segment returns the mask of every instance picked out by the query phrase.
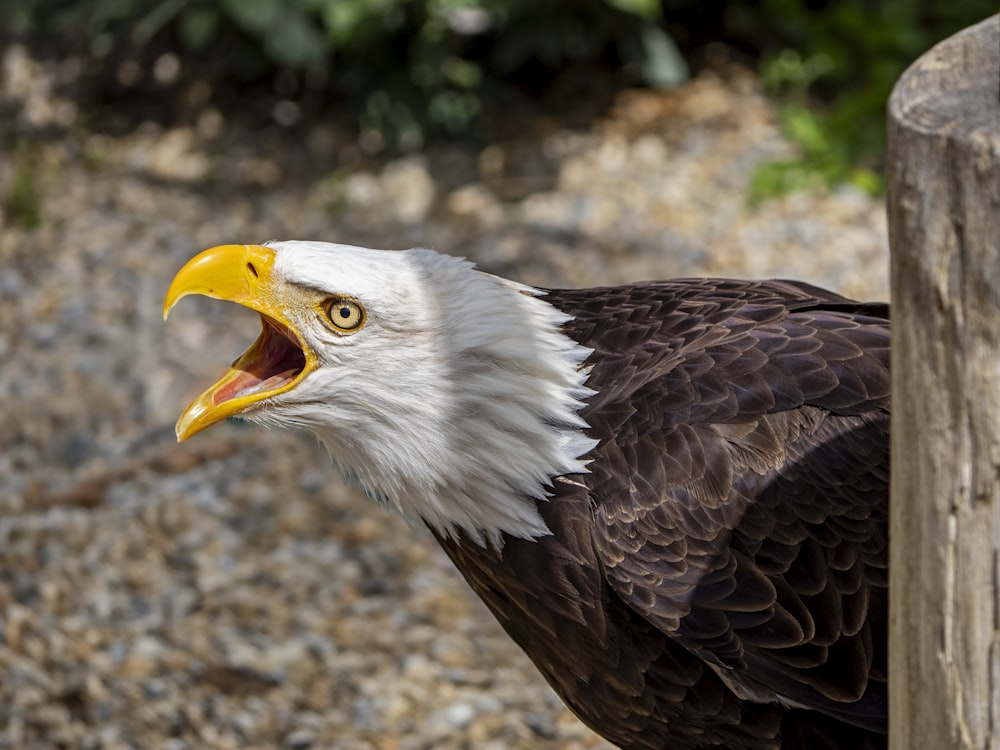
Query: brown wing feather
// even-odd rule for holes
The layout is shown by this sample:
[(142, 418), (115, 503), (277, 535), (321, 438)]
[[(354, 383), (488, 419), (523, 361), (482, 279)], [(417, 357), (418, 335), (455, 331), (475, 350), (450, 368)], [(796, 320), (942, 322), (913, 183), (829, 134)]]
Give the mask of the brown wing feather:
[(695, 653), (662, 633), (653, 623), (623, 603), (605, 579), (592, 542), (590, 499), (587, 490), (556, 482), (555, 495), (541, 508), (553, 535), (535, 541), (507, 538), (502, 550), (486, 549), (463, 537), (438, 539), (465, 577), (511, 637), (520, 645), (572, 711), (593, 729), (621, 747), (636, 750), (659, 750), (666, 748), (724, 747), (733, 750), (778, 750), (784, 710), (773, 706), (744, 706)]
[[(570, 324), (583, 344), (595, 348), (590, 386), (600, 392), (584, 415), (602, 440), (588, 480), (595, 505), (595, 543), (613, 589), (635, 610), (712, 666), (738, 694), (812, 708), (864, 728), (885, 732), (885, 618), (888, 478), (889, 332), (886, 307), (856, 303), (811, 287), (784, 282), (681, 281), (607, 291), (612, 304), (598, 311), (592, 298), (580, 305), (571, 293), (558, 293), (554, 303), (570, 312), (581, 308), (600, 320)], [(633, 295), (648, 315), (633, 316)], [(641, 327), (642, 337), (623, 332)]]
[(534, 541), (507, 538), (502, 550), (485, 549), (461, 537), (439, 540), (473, 587), (573, 711), (611, 742), (634, 750), (718, 748), (763, 750), (884, 748), (888, 365), (888, 311), (884, 305), (864, 305), (807, 285), (790, 282), (684, 280), (602, 289), (550, 292), (548, 299), (571, 316), (567, 333), (591, 349), (589, 386), (597, 391), (583, 411), (599, 443), (589, 475), (555, 480), (553, 497), (539, 507), (553, 535)]

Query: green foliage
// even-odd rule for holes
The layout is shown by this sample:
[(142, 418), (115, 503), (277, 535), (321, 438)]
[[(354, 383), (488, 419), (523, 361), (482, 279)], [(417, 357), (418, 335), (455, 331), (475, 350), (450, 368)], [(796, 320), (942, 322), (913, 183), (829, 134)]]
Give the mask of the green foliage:
[(37, 157), (37, 151), (24, 141), (16, 143), (13, 153), (13, 168), (6, 188), (0, 200), (4, 213), (10, 223), (29, 228), (35, 228), (41, 225), (41, 210), (42, 194), (41, 179)]
[(877, 195), (883, 191), (883, 181), (879, 172), (872, 168), (859, 165), (859, 157), (852, 149), (852, 142), (831, 131), (829, 120), (817, 109), (794, 104), (787, 104), (781, 107), (781, 120), (786, 134), (799, 146), (801, 153), (799, 158), (787, 161), (766, 163), (759, 167), (753, 177), (750, 189), (751, 202), (756, 202), (821, 185), (852, 184), (870, 194)]
[(650, 86), (673, 86), (686, 79), (688, 57), (717, 39), (757, 58), (765, 88), (782, 102), (782, 122), (803, 155), (797, 161), (766, 166), (755, 179), (754, 196), (760, 198), (817, 183), (853, 182), (868, 190), (880, 190), (879, 168), (885, 142), (884, 109), (891, 88), (907, 64), (946, 36), (997, 11), (994, 0), (581, 0), (1, 0), (0, 23), (40, 42), (43, 49), (74, 47), (99, 61), (132, 58), (147, 62), (166, 49), (177, 50), (200, 70), (237, 87), (285, 68), (302, 72), (352, 107), (360, 129), (378, 141), (416, 148), (431, 134), (472, 134), (521, 90), (541, 92), (559, 71), (575, 62), (626, 67)]
[(466, 134), (479, 124), (488, 104), (506, 101), (518, 76), (543, 82), (568, 63), (605, 60), (611, 53), (620, 63), (632, 63), (655, 84), (681, 81), (686, 71), (682, 58), (655, 24), (660, 9), (657, 0), (241, 0), (4, 0), (10, 20), (41, 40), (86, 40), (87, 52), (95, 58), (141, 57), (147, 48), (162, 49), (164, 41), (177, 47), (187, 58), (209, 63), (220, 78), (248, 81), (275, 67), (319, 73), (333, 91), (355, 106), (360, 127), (404, 146), (417, 146), (431, 133)]
[(767, 165), (759, 173), (753, 187), (757, 199), (794, 190), (819, 182), (830, 184), (851, 182), (868, 191), (878, 192), (883, 188), (879, 174), (885, 146), (885, 106), (893, 85), (908, 65), (938, 41), (996, 12), (996, 0), (825, 0), (747, 0), (728, 3), (725, 23), (727, 35), (753, 43), (761, 52), (761, 77), (768, 91), (783, 102), (782, 117), (786, 132), (799, 146), (803, 156), (795, 162)]

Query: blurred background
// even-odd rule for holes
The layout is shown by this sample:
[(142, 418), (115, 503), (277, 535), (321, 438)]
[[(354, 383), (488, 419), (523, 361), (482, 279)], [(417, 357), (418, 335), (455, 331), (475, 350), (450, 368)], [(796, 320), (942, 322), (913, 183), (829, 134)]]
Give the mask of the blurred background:
[(706, 0), (3, 0), (0, 20), (0, 748), (372, 748), (389, 749), (607, 748), (568, 714), (423, 532), (348, 489), (314, 440), (229, 423), (177, 446), (171, 425), (184, 406), (254, 339), (258, 323), (251, 313), (207, 300), (185, 300), (166, 325), (160, 321), (163, 295), (173, 273), (195, 252), (218, 243), (315, 238), (391, 249), (420, 245), (471, 258), (487, 270), (540, 286), (580, 286), (693, 275), (801, 278), (861, 299), (887, 298), (888, 258), (881, 179), (885, 98), (904, 67), (940, 39), (996, 11), (995, 0)]

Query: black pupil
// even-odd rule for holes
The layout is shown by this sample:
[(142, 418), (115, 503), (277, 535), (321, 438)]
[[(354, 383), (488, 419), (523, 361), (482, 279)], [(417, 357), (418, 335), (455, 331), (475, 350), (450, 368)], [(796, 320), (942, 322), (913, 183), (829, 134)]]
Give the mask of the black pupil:
[(339, 309), (339, 314), (342, 319), (348, 319), (351, 315), (350, 308), (344, 306)]

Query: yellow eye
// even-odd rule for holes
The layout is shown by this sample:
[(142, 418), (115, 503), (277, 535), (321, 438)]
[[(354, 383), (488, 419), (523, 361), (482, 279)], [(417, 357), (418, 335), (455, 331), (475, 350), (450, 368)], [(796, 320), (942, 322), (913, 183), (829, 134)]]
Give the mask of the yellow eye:
[(350, 299), (336, 298), (325, 303), (324, 307), (327, 317), (336, 329), (345, 332), (355, 331), (363, 324), (365, 318), (364, 311), (359, 304)]

